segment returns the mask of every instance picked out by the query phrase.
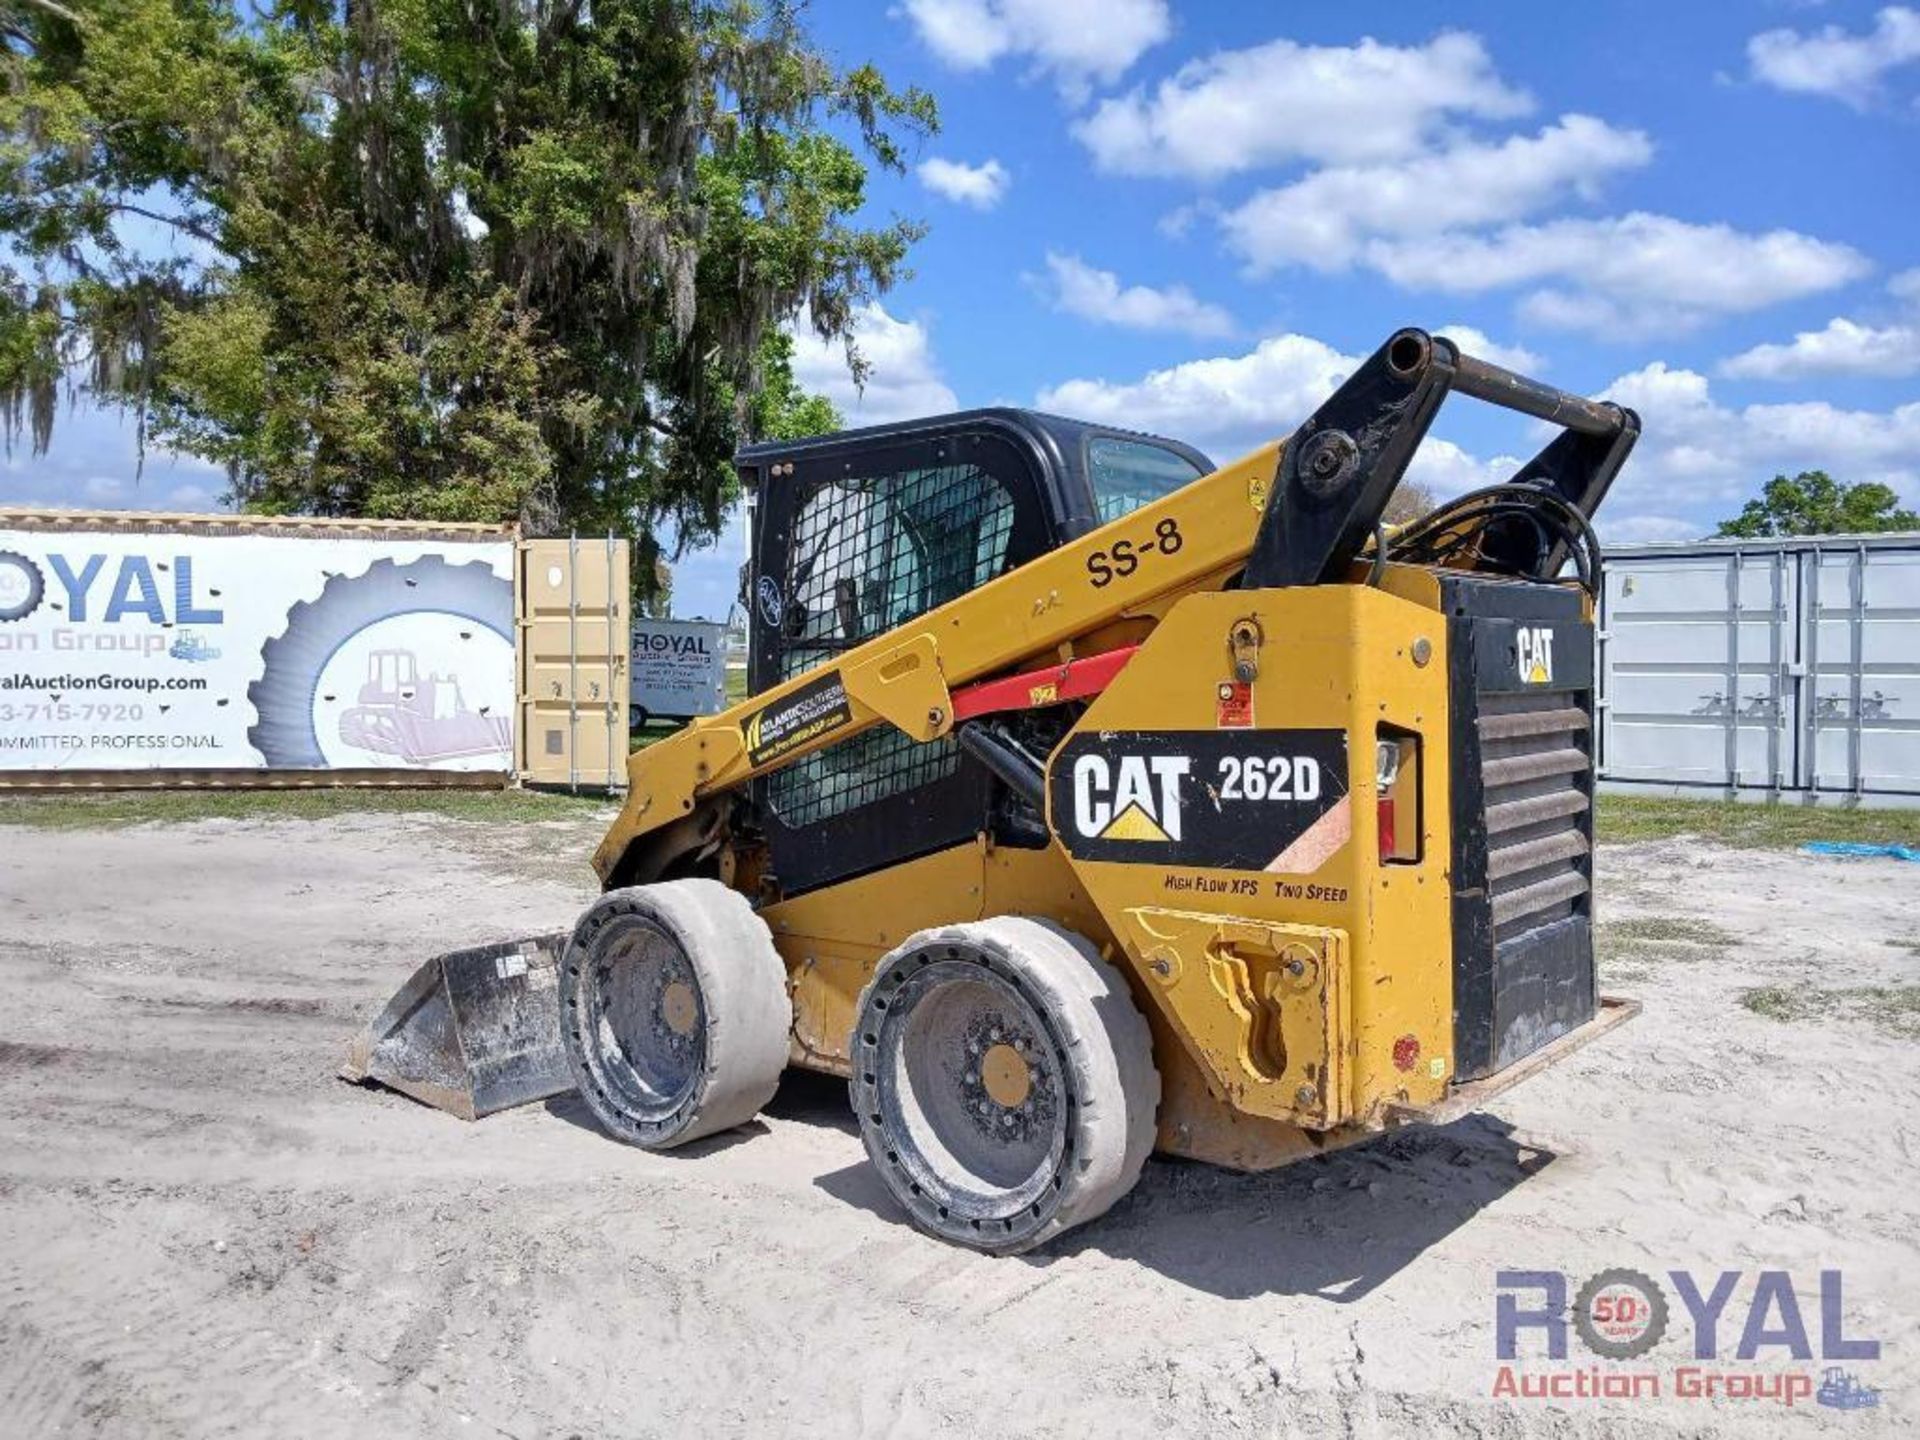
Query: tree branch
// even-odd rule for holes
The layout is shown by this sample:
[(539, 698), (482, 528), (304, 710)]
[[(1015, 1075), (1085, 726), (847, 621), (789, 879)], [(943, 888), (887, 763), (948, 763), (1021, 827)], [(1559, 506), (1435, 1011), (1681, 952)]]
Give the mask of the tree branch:
[(58, 4), (53, 0), (24, 0), (29, 5), (77, 27), (81, 25), (80, 17), (75, 13)]
[(225, 254), (229, 253), (220, 237), (197, 223), (182, 217), (162, 214), (126, 202), (108, 202), (110, 208), (116, 211), (131, 214), (176, 228)]
[[(230, 256), (230, 252), (219, 235), (193, 220), (180, 216), (163, 214), (129, 202), (107, 199), (103, 197), (94, 202), (109, 212), (127, 213), (175, 228)], [(74, 200), (49, 200), (42, 202), (45, 209), (74, 213), (87, 208), (89, 202)]]

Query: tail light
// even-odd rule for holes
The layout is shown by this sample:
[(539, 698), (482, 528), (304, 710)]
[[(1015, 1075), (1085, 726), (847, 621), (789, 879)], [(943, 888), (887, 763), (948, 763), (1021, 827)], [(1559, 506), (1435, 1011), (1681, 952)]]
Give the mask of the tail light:
[(1409, 864), (1419, 862), (1421, 850), (1419, 791), (1420, 746), (1418, 734), (1381, 725), (1376, 746), (1376, 799), (1378, 850), (1381, 862)]

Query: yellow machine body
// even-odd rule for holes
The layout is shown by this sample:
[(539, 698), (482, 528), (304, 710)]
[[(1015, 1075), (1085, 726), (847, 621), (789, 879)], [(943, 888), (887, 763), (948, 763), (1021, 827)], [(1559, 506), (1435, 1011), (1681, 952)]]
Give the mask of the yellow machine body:
[[(1594, 511), (1635, 442), (1638, 417), (1464, 356), (1445, 338), (1400, 330), (1288, 437), (1221, 467), (1176, 441), (1033, 412), (992, 409), (744, 449), (736, 461), (757, 507), (742, 594), (750, 613), (750, 697), (630, 756), (626, 801), (592, 859), (606, 896), (567, 940), (446, 958), (395, 997), (350, 1069), (445, 1101), (451, 1082), (429, 1060), (456, 1049), (503, 1058), (454, 1097), (472, 1114), (577, 1081), (604, 1123), (635, 1143), (668, 1144), (753, 1113), (787, 1063), (851, 1079), (875, 1163), (901, 1164), (884, 1115), (890, 1025), (914, 1013), (902, 965), (925, 966), (922, 931), (1026, 916), (1059, 926), (975, 926), (982, 975), (1020, 945), (1031, 975), (1118, 971), (1140, 1012), (1104, 1038), (1135, 1130), (1110, 1168), (1125, 1184), (1055, 1203), (1086, 1219), (1131, 1185), (1151, 1133), (1161, 1151), (1257, 1171), (1388, 1129), (1457, 1115), (1630, 1017), (1636, 1007), (1597, 994), (1591, 928)], [(672, 927), (695, 891), (712, 954), (688, 940), (668, 947), (718, 987), (755, 973), (754, 1038), (712, 1111), (679, 1049), (636, 1021), (616, 1035), (605, 1013), (653, 1014), (613, 982), (616, 927)], [(1538, 417), (1562, 430), (1506, 483), (1458, 497), (1390, 536), (1381, 517), (1443, 398), (1454, 391)], [(977, 1037), (954, 1029), (915, 1044), (943, 1056), (962, 1137), (998, 1113), (992, 1144), (1016, 1151), (1038, 1132), (1003, 1055), (993, 1083)], [(920, 1222), (968, 1244), (1027, 1245), (1049, 1225), (1044, 1206), (937, 1179), (944, 1201), (896, 1175)], [(685, 1039), (685, 976), (660, 1022)], [(738, 1043), (739, 1023), (701, 1041)]]
[[(789, 968), (794, 1009), (793, 1064), (845, 1075), (856, 999), (880, 958), (917, 930), (1000, 914), (1042, 915), (1087, 936), (1123, 966), (1154, 1033), (1163, 1086), (1159, 1148), (1241, 1169), (1266, 1169), (1437, 1111), (1453, 1079), (1447, 630), (1433, 573), (1396, 565), (1365, 581), (1262, 591), (1220, 589), (1246, 558), (1279, 455), (1269, 446), (841, 657), (835, 666), (846, 701), (758, 765), (752, 757), (760, 718), (820, 679), (812, 671), (633, 755), (627, 804), (594, 858), (604, 882), (644, 877), (622, 863), (665, 830), (687, 845), (717, 832), (699, 802), (869, 725), (890, 724), (924, 741), (950, 730), (954, 688), (978, 678), (1138, 641), (1138, 652), (1080, 719), (1073, 733), (1220, 732), (1237, 665), (1251, 660), (1255, 678), (1234, 696), (1230, 725), (1254, 739), (1304, 730), (1342, 732), (1354, 760), (1347, 797), (1316, 841), (1253, 872), (1156, 861), (1150, 839), (1127, 861), (1077, 859), (1062, 843), (1037, 851), (976, 841), (787, 899), (759, 893), (755, 859), (723, 849), (720, 874), (756, 899)], [(1414, 744), (1395, 788), (1403, 859), (1380, 856), (1374, 750), (1383, 727)], [(1092, 589), (1087, 561), (1123, 538), (1181, 537), (1168, 563)]]
[[(1419, 765), (1417, 860), (1385, 865), (1378, 854), (1372, 747), (1326, 843), (1262, 874), (1151, 863), (1151, 841), (1140, 863), (1076, 860), (1061, 846), (1042, 851), (992, 847), (985, 839), (763, 909), (793, 979), (795, 1064), (844, 1075), (856, 998), (879, 958), (918, 929), (1006, 913), (1044, 915), (1088, 936), (1123, 964), (1156, 1034), (1156, 1057), (1167, 1085), (1159, 1132), (1162, 1150), (1243, 1168), (1266, 1168), (1382, 1128), (1389, 1104), (1424, 1106), (1440, 1102), (1448, 1089), (1451, 1012), (1446, 766)], [(1446, 754), (1444, 627), (1435, 611), (1386, 590), (1339, 585), (1286, 591), (1203, 593), (1179, 600), (1076, 728), (1107, 733), (1216, 730), (1221, 686), (1233, 686), (1233, 630), (1251, 619), (1263, 634), (1250, 696), (1256, 734), (1329, 728), (1368, 738), (1384, 723), (1419, 736), (1429, 754)], [(1395, 1045), (1413, 1036), (1419, 1062), (1395, 1065)], [(1411, 572), (1395, 585), (1418, 592), (1422, 576)]]

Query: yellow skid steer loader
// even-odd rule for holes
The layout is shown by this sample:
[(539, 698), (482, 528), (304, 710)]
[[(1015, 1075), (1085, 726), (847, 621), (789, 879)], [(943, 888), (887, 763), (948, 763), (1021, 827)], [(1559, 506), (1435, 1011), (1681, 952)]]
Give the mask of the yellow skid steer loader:
[[(939, 1237), (990, 1252), (1019, 1252), (1100, 1214), (1133, 1185), (1151, 1151), (1266, 1170), (1403, 1125), (1455, 1117), (1626, 1019), (1638, 1008), (1597, 994), (1591, 921), (1594, 512), (1638, 437), (1634, 413), (1546, 388), (1411, 328), (1394, 335), (1290, 437), (1221, 467), (1175, 441), (1018, 410), (986, 410), (743, 450), (737, 461), (752, 504), (750, 698), (631, 757), (625, 806), (592, 859), (605, 892), (568, 935), (435, 958), (412, 979), (359, 1043), (348, 1069), (469, 1116), (573, 1087), (611, 1135), (645, 1148), (671, 1147), (745, 1122), (769, 1101), (789, 1064), (846, 1077), (868, 1155), (913, 1222)], [(1381, 515), (1442, 401), (1456, 391), (1554, 424), (1558, 434), (1508, 482), (1466, 495), (1390, 534)]]

